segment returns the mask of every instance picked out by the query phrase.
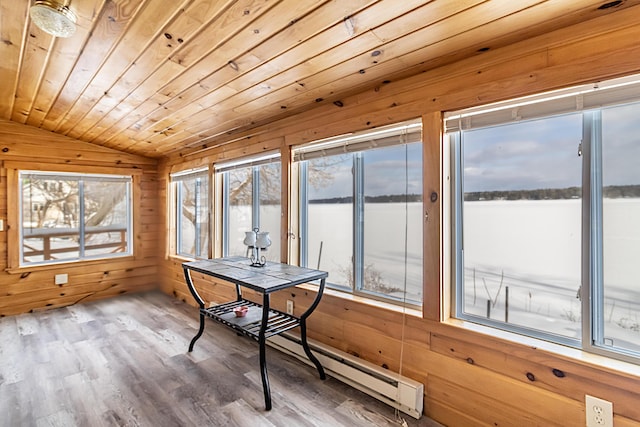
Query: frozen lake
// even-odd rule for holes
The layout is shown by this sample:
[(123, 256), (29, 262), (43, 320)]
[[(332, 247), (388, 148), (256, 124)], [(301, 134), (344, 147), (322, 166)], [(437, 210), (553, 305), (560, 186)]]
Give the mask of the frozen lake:
[[(418, 302), (422, 301), (422, 230), (410, 226), (405, 231), (405, 223), (421, 225), (421, 203), (389, 203), (367, 203), (365, 209), (365, 250), (364, 263), (368, 272), (379, 275), (379, 281), (393, 291), (383, 293), (401, 299), (406, 286), (408, 300)], [(328, 282), (341, 286), (348, 286), (351, 273), (353, 212), (351, 204), (340, 204), (336, 203), (320, 204), (309, 204), (309, 232), (308, 266), (329, 272)], [(234, 223), (238, 224), (238, 230), (233, 230), (233, 235), (238, 236), (234, 244), (230, 244), (230, 254), (244, 254), (247, 248), (242, 243), (244, 232), (249, 226), (249, 211), (247, 207), (233, 207)], [(260, 217), (265, 219), (261, 230), (270, 231), (272, 240), (279, 225), (279, 206), (263, 206)], [(273, 244), (265, 254), (268, 260), (277, 260), (278, 247)], [(405, 233), (407, 257), (405, 261)]]
[[(486, 317), (487, 299), (491, 306), (491, 319), (505, 321), (505, 287), (509, 287), (509, 323), (577, 339), (581, 337), (581, 302), (577, 295), (581, 284), (581, 199), (564, 200), (519, 201), (481, 201), (465, 203), (465, 312)], [(606, 343), (640, 351), (640, 283), (636, 273), (637, 259), (640, 254), (640, 199), (621, 199), (604, 200), (604, 272), (605, 296), (603, 312)], [(365, 214), (365, 265), (374, 268), (388, 287), (398, 289), (388, 294), (401, 299), (405, 286), (408, 300), (422, 301), (422, 231), (410, 227), (405, 230), (405, 214), (411, 224), (421, 224), (421, 203), (409, 203), (406, 207), (401, 203), (367, 203)], [(308, 266), (329, 271), (329, 282), (347, 286), (352, 253), (352, 204), (311, 204), (310, 208), (309, 251)], [(267, 218), (278, 218), (275, 211)], [(271, 228), (278, 226), (272, 220)]]
[[(509, 287), (508, 322), (575, 339), (581, 337), (581, 302), (577, 295), (581, 284), (581, 199), (570, 200), (516, 201), (487, 201), (465, 202), (464, 209), (465, 228), (464, 233), (465, 312), (486, 317), (487, 300), (491, 300), (491, 317), (500, 321), (505, 321), (505, 287)], [(604, 303), (603, 312), (606, 342), (611, 345), (640, 350), (640, 285), (636, 271), (640, 245), (640, 199), (621, 199), (604, 199), (603, 245), (604, 249)]]
[[(374, 275), (391, 291), (382, 293), (402, 300), (405, 288), (407, 301), (421, 303), (423, 291), (422, 280), (422, 233), (421, 222), (422, 203), (366, 203), (364, 214), (364, 257), (365, 275)], [(329, 282), (342, 285), (349, 284), (350, 267), (353, 250), (352, 237), (353, 209), (351, 204), (310, 204), (309, 209), (309, 266), (321, 269), (329, 272)], [(322, 243), (322, 254), (320, 254), (320, 243)]]

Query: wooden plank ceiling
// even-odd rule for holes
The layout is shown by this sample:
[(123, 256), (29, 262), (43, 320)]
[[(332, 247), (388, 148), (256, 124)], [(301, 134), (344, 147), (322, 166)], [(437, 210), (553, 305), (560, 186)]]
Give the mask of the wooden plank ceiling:
[(78, 16), (78, 29), (71, 38), (54, 38), (36, 27), (27, 16), (31, 0), (0, 0), (0, 118), (34, 126), (92, 143), (150, 157), (169, 156), (251, 134), (251, 128), (313, 107), (320, 103), (335, 103), (338, 109), (343, 97), (404, 77), (557, 29), (637, 5), (640, 0), (609, 1), (601, 0), (261, 0), (72, 0), (68, 7)]

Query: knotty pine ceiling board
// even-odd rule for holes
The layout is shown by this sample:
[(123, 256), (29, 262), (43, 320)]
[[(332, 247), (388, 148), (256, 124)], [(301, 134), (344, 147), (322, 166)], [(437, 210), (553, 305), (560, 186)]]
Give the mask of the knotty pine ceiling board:
[(401, 0), (70, 0), (70, 8), (78, 16), (77, 32), (70, 38), (54, 38), (36, 27), (27, 15), (31, 0), (0, 0), (0, 118), (37, 127), (101, 146), (150, 157), (161, 157), (226, 143), (248, 135), (258, 126), (327, 104), (381, 85), (385, 81), (404, 78), (447, 64), (481, 55), (486, 48), (492, 50), (638, 5), (640, 0), (609, 1), (579, 0)]

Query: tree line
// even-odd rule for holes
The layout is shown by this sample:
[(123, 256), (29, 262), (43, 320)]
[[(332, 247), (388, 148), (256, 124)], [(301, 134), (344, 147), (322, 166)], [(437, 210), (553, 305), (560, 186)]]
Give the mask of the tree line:
[[(366, 196), (364, 198), (365, 203), (389, 203), (422, 202), (422, 194), (411, 194), (407, 195), (401, 194), (396, 194), (394, 195)], [(336, 204), (353, 203), (353, 196), (346, 196), (344, 197), (325, 198), (309, 200), (309, 204)]]
[[(480, 201), (503, 200), (544, 200), (577, 199), (582, 197), (582, 189), (579, 187), (566, 187), (568, 188), (548, 189), (522, 190), (510, 190), (467, 192), (464, 195), (464, 201)], [(603, 187), (603, 196), (606, 198), (640, 198), (640, 185), (614, 185)]]

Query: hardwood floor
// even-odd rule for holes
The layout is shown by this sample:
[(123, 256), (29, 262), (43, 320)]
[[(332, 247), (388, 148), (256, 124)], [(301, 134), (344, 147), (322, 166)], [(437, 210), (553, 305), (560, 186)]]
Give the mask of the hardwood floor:
[(392, 408), (330, 377), (325, 381), (319, 380), (317, 371), (269, 347), (267, 357), (273, 404), (272, 411), (265, 411), (259, 369), (257, 343), (237, 335), (223, 326), (210, 321), (192, 353), (187, 352), (188, 343), (197, 328), (197, 310), (160, 292), (149, 292), (29, 314), (0, 318), (0, 426), (184, 426), (199, 425), (222, 426), (390, 426), (439, 426), (424, 416), (418, 421), (402, 413), (397, 416)]

